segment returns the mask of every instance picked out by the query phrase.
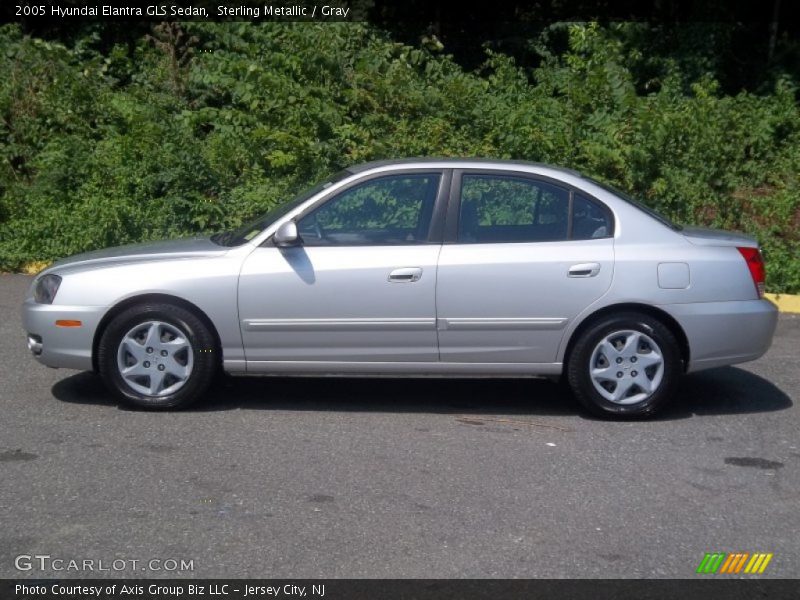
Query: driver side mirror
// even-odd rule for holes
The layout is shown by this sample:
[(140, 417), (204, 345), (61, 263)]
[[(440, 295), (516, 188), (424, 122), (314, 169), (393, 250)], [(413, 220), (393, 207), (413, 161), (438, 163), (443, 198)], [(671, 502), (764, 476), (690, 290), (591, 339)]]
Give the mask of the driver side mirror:
[(273, 237), (273, 240), (276, 246), (281, 247), (289, 247), (299, 245), (301, 241), (298, 231), (296, 222), (292, 219), (281, 224), (278, 228)]

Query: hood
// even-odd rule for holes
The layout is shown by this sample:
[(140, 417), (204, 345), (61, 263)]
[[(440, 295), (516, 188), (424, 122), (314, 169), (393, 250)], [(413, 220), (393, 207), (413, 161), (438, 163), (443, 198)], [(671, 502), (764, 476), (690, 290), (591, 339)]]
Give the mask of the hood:
[(729, 246), (734, 246), (757, 247), (758, 243), (756, 239), (740, 232), (734, 232), (718, 229), (695, 227), (684, 227), (680, 232), (692, 243), (698, 245)]
[(143, 262), (169, 259), (211, 256), (224, 253), (231, 249), (214, 244), (208, 237), (194, 237), (182, 239), (159, 241), (126, 245), (82, 253), (59, 260), (46, 270), (62, 267), (83, 267), (98, 266), (111, 263), (136, 262)]

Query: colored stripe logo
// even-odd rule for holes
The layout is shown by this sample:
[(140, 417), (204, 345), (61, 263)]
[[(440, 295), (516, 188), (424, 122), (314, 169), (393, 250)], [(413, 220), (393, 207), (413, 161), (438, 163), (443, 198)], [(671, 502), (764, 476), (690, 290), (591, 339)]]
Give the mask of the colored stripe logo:
[(716, 552), (714, 553), (706, 553), (696, 571), (699, 574), (737, 574), (741, 573), (750, 574), (763, 574), (773, 557), (773, 553), (728, 553)]

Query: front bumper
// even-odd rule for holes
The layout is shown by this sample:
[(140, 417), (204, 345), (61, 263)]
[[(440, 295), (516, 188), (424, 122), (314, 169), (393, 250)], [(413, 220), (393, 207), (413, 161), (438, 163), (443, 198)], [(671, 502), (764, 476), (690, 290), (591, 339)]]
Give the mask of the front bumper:
[(690, 359), (687, 372), (692, 372), (710, 368), (755, 360), (764, 354), (770, 347), (777, 323), (778, 312), (777, 307), (768, 300), (757, 300), (663, 305), (659, 307), (673, 316), (683, 329), (689, 341)]
[[(92, 349), (95, 332), (108, 307), (51, 305), (37, 303), (30, 297), (23, 302), (22, 313), (23, 325), (28, 335), (28, 346), (36, 360), (49, 367), (59, 367), (83, 370), (92, 370)], [(77, 327), (61, 327), (56, 325), (56, 320), (80, 321), (81, 325)]]

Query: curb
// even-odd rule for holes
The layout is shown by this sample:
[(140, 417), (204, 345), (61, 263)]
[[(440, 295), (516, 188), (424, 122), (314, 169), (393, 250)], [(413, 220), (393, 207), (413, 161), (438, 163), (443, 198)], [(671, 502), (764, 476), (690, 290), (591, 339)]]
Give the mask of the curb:
[(782, 313), (800, 313), (800, 295), (765, 293), (764, 297), (774, 303)]
[(20, 272), (26, 274), (32, 275), (36, 275), (36, 274), (52, 264), (51, 262), (47, 261), (34, 261), (23, 264), (19, 271)]

